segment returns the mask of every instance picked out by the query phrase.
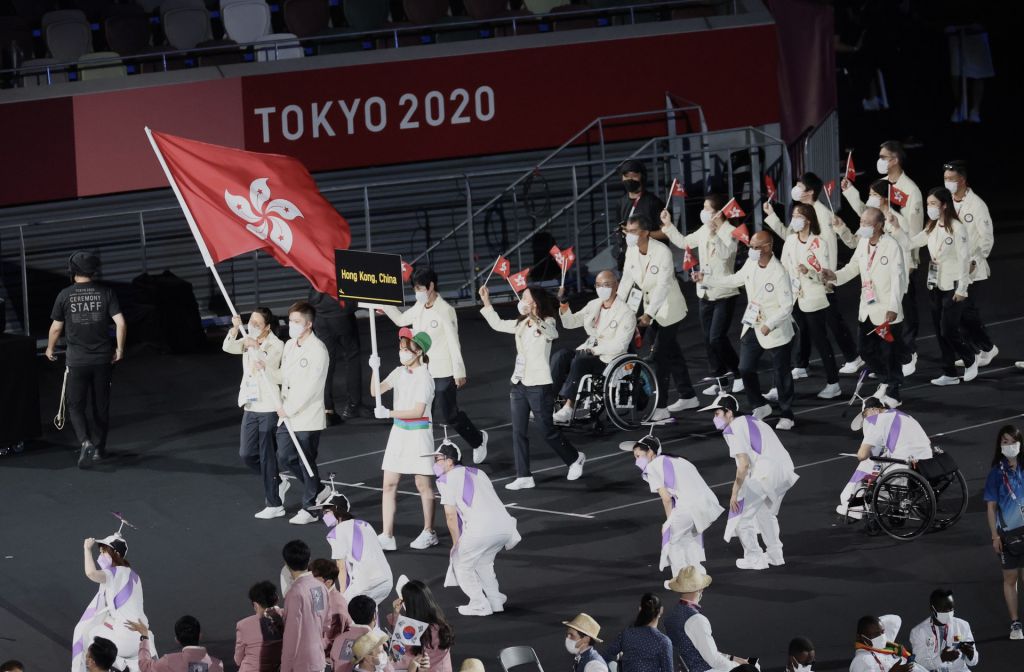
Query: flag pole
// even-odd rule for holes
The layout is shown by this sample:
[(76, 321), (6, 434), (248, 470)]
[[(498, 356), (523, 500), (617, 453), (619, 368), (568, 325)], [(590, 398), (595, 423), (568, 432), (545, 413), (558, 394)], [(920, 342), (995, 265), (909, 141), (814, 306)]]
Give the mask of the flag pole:
[(502, 259), (500, 254), (496, 259), (489, 273), (483, 284), (486, 285), (493, 274), (495, 265), (497, 264), (498, 260)]
[[(382, 307), (376, 304), (359, 302), (357, 305), (368, 309), (369, 316), (371, 343), (371, 358), (378, 356), (377, 335), (375, 320), (375, 314), (377, 309)], [(377, 376), (377, 381), (375, 399), (375, 408), (383, 408), (382, 402), (381, 383), (379, 370), (379, 366), (375, 368), (371, 367), (373, 374)]]
[[(207, 247), (200, 233), (193, 216), (152, 134), (151, 130), (148, 126), (144, 128), (153, 150), (177, 199), (202, 256), (205, 264), (212, 274), (233, 317), (239, 315), (227, 291), (217, 270)], [(284, 417), (282, 421), (308, 474), (312, 477), (313, 471), (288, 419)], [(275, 391), (278, 404), (280, 404), (280, 396), (275, 385), (271, 383), (270, 388)], [(270, 380), (265, 378), (265, 372), (260, 373), (269, 384)], [(241, 329), (242, 333), (246, 334), (244, 324)]]

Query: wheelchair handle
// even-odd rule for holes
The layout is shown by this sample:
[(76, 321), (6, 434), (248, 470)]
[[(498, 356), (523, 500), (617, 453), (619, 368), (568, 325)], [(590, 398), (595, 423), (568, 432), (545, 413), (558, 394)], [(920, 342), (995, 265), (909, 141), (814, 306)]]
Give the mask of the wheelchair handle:
[(876, 462), (896, 464), (909, 465), (911, 464), (911, 461), (902, 459), (882, 456), (876, 457), (873, 456), (868, 458)]

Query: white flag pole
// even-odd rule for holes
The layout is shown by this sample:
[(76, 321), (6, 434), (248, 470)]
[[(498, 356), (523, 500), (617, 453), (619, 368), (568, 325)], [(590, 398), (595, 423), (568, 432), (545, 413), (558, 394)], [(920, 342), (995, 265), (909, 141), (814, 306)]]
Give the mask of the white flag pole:
[[(359, 307), (366, 307), (369, 312), (369, 316), (371, 343), (371, 359), (375, 359), (378, 354), (377, 334), (375, 320), (375, 316), (376, 310), (381, 307), (375, 304), (365, 303), (359, 303)], [(372, 373), (377, 377), (377, 384), (375, 390), (375, 408), (383, 408), (381, 389), (381, 382), (378, 368), (371, 367)]]
[[(226, 303), (232, 315), (237, 317), (238, 313), (221, 279), (206, 245), (176, 181), (173, 176), (148, 126), (145, 131), (155, 154), (176, 197), (206, 265), (211, 272)], [(313, 472), (306, 456), (287, 418), (282, 420), (284, 424), (300, 458), (308, 474), (312, 477)], [(280, 405), (280, 396), (276, 387), (272, 382), (269, 387), (276, 393), (277, 405)], [(243, 324), (241, 333), (245, 334), (245, 329)], [(265, 373), (261, 372), (265, 379)]]
[(488, 275), (483, 284), (486, 285), (488, 282), (491, 276), (493, 275), (494, 269), (498, 262), (501, 258), (501, 254), (499, 256), (492, 265), (492, 267)]

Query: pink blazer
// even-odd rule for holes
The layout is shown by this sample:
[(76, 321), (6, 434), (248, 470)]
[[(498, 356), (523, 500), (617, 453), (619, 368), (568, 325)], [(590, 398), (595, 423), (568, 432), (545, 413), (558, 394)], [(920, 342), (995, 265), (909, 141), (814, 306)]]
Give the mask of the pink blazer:
[(275, 609), (275, 616), (266, 616), (262, 618), (254, 614), (238, 622), (236, 626), (236, 638), (234, 660), (240, 672), (275, 672), (280, 668), (283, 631), (283, 620)]
[(153, 659), (148, 647), (140, 647), (138, 660), (140, 672), (189, 672), (189, 663), (207, 662), (207, 672), (224, 672), (223, 664), (219, 659), (209, 656), (205, 648), (200, 646), (185, 647), (181, 652), (167, 654), (158, 659)]
[(310, 574), (302, 574), (291, 586), (285, 598), (284, 610), (285, 618), (285, 627), (282, 647), (281, 672), (322, 672), (326, 665), (326, 658), (324, 654), (323, 637), (328, 610), (328, 593), (326, 587)]
[(335, 641), (347, 630), (353, 625), (348, 612), (348, 603), (343, 594), (336, 590), (328, 590), (328, 607), (327, 616), (324, 623), (323, 644), (326, 653), (329, 657)]

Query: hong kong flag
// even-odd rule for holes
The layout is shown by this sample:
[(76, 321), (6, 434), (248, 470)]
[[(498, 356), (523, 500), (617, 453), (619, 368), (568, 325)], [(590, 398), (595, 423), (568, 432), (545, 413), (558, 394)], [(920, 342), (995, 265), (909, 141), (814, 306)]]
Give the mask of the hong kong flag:
[(836, 185), (836, 181), (834, 178), (824, 185), (824, 189), (828, 198), (831, 199), (834, 190)]
[(894, 342), (894, 336), (892, 335), (889, 321), (886, 321), (875, 327), (870, 333), (876, 334), (885, 341), (890, 343)]
[(749, 231), (746, 224), (742, 224), (733, 230), (730, 235), (737, 240), (748, 246), (750, 242), (750, 238)]
[(669, 194), (669, 198), (676, 197), (686, 197), (686, 192), (684, 187), (677, 179), (673, 179), (670, 187)]
[(768, 201), (772, 201), (775, 200), (777, 193), (776, 185), (773, 179), (770, 175), (765, 175), (764, 179)]
[(492, 269), (492, 273), (496, 273), (503, 278), (508, 279), (511, 271), (510, 262), (504, 257), (499, 255)]
[(401, 271), (403, 282), (408, 282), (413, 274), (413, 267), (402, 259), (401, 266)]
[(507, 277), (508, 280), (511, 286), (515, 291), (520, 292), (527, 288), (527, 278), (531, 269), (526, 268), (517, 273)]
[(348, 223), (320, 193), (313, 179), (301, 162), (288, 156), (250, 152), (191, 140), (147, 129), (157, 155), (180, 202), (207, 266), (256, 250), (263, 250), (281, 264), (293, 268), (307, 278), (315, 289), (336, 297), (335, 249), (348, 249), (351, 239)]
[(682, 266), (683, 271), (689, 271), (698, 265), (698, 261), (692, 253), (692, 249), (687, 245), (684, 251)]
[(897, 205), (901, 207), (906, 206), (909, 201), (909, 195), (892, 185), (889, 186), (889, 200), (890, 204)]
[(739, 205), (735, 198), (731, 198), (727, 204), (723, 207), (722, 212), (727, 219), (746, 218), (746, 213)]
[(849, 151), (846, 166), (845, 176), (848, 181), (852, 183), (856, 180), (856, 172), (854, 164), (852, 158), (852, 151)]

